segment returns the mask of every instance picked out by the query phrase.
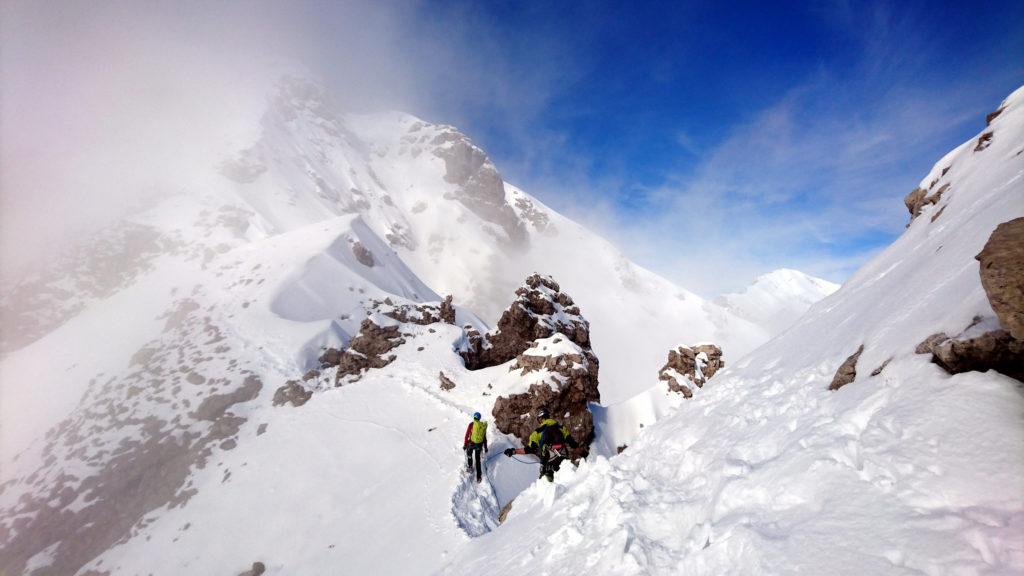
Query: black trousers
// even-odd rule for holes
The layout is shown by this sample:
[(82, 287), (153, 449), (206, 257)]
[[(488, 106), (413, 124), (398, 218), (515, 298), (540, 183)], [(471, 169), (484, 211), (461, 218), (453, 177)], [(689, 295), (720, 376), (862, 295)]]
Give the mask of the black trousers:
[(482, 477), (481, 453), (483, 449), (483, 443), (478, 444), (470, 442), (466, 448), (467, 464), (467, 469), (473, 470), (475, 464), (476, 480), (480, 481)]

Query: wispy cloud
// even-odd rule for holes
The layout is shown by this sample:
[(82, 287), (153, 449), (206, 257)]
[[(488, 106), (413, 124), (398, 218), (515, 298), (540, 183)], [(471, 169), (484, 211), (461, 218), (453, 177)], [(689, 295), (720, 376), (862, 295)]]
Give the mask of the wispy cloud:
[[(844, 32), (856, 36), (858, 51), (848, 63), (819, 66), (747, 120), (725, 128), (721, 142), (708, 149), (697, 148), (685, 133), (678, 141), (683, 156), (698, 155), (698, 166), (680, 173), (667, 170), (661, 185), (647, 188), (620, 188), (617, 205), (587, 203), (578, 192), (555, 188), (560, 208), (598, 226), (633, 258), (696, 291), (710, 296), (739, 288), (757, 275), (778, 267), (793, 267), (840, 282), (901, 232), (908, 218), (901, 199), (945, 152), (983, 127), (983, 114), (1024, 78), (1019, 68), (984, 65), (994, 52), (976, 54), (957, 62), (943, 62), (944, 54), (914, 19), (920, 14), (892, 11), (880, 4), (859, 13), (855, 25), (845, 2), (826, 14), (832, 25), (845, 25)], [(638, 203), (629, 199), (639, 191), (643, 197)], [(623, 205), (643, 205), (639, 213)]]

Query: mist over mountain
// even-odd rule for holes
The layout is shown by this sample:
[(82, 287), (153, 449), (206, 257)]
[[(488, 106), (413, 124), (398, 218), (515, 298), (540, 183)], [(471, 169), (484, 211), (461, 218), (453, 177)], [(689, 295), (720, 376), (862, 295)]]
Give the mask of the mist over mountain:
[[(948, 6), (933, 10), (960, 23), (963, 60), (949, 59), (941, 81), (922, 72), (939, 51), (890, 8), (875, 6), (856, 19), (839, 5), (753, 17), (748, 9), (504, 6), (410, 1), (384, 4), (347, 1), (325, 5), (266, 3), (195, 5), (5, 3), (0, 12), (0, 574), (52, 575), (233, 574), (1013, 574), (1024, 572), (1024, 272), (1024, 86), (991, 100), (1017, 74), (997, 73), (969, 94), (947, 88), (980, 75), (964, 71), (1019, 36)], [(818, 60), (819, 79), (781, 85), (771, 78), (794, 75), (807, 52)], [(801, 45), (799, 50), (753, 32), (720, 40), (753, 21)], [(921, 156), (939, 158), (920, 180), (903, 178)], [(919, 48), (893, 63), (892, 34)], [(834, 46), (863, 58), (837, 69)], [(706, 88), (699, 98), (683, 89), (692, 74)]]

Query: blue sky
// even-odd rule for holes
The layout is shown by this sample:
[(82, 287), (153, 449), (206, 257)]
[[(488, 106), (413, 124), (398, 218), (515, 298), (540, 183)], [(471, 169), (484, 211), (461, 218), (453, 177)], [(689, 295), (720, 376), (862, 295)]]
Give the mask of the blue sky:
[[(416, 6), (416, 39), (405, 46), (411, 55), (424, 51), (442, 63), (439, 82), (424, 82), (430, 96), (417, 104), (430, 119), (456, 124), (488, 151), (505, 177), (560, 210), (601, 230), (637, 261), (709, 296), (742, 286), (755, 275), (784, 265), (840, 281), (901, 232), (908, 218), (901, 200), (944, 153), (981, 130), (985, 115), (1024, 80), (1024, 4), (1010, 2), (898, 3), (633, 3), (429, 2)], [(425, 73), (438, 74), (436, 63), (423, 62)]]

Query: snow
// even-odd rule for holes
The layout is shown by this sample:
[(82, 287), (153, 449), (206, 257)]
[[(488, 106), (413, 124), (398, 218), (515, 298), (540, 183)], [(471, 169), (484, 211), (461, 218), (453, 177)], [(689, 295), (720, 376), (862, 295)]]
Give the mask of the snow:
[[(526, 245), (515, 247), (503, 228), (459, 202), (431, 142), (458, 132), (402, 113), (351, 115), (332, 111), (311, 91), (274, 102), (256, 137), (231, 156), (233, 178), (203, 174), (204, 186), (164, 200), (131, 220), (168, 240), (163, 250), (108, 295), (79, 295), (82, 308), (37, 340), (0, 358), (0, 461), (7, 482), (0, 496), (0, 528), (36, 514), (18, 506), (45, 497), (73, 522), (92, 505), (85, 491), (66, 502), (45, 489), (63, 474), (73, 475), (69, 490), (79, 489), (108, 454), (146, 438), (142, 418), (184, 423), (172, 437), (211, 431), (191, 416), (202, 399), (227, 392), (218, 381), (240, 366), (264, 382), (257, 396), (229, 407), (240, 427), (230, 441), (211, 445), (204, 464), (190, 467), (173, 500), (158, 504), (82, 568), (111, 574), (238, 573), (260, 560), (271, 574), (402, 573), (766, 573), (979, 572), (1006, 573), (1023, 570), (1022, 527), (1021, 397), (1014, 381), (994, 373), (947, 376), (911, 349), (928, 334), (961, 332), (976, 314), (993, 326), (973, 257), (995, 224), (1019, 214), (1021, 109), (1015, 103), (994, 122), (995, 139), (982, 154), (967, 144), (944, 161), (952, 165), (941, 219), (928, 207), (901, 239), (829, 297), (811, 306), (830, 286), (795, 272), (774, 273), (729, 306), (705, 300), (628, 261), (614, 246), (507, 183), (504, 196), (528, 231)], [(544, 370), (523, 374), (505, 365), (469, 372), (455, 351), (464, 344), (463, 323), (483, 331), (514, 298), (513, 289), (533, 272), (552, 275), (587, 318), (600, 367), (602, 405), (592, 405), (597, 435), (592, 461), (563, 466), (552, 484), (537, 481), (537, 464), (504, 457), (501, 450), (519, 443), (491, 427), (486, 479), (480, 485), (467, 476), (461, 438), (473, 411), (489, 414), (495, 398), (556, 377)], [(302, 384), (315, 392), (304, 406), (272, 406), (275, 389), (317, 367), (323, 348), (348, 343), (365, 319), (399, 327), (404, 343), (390, 351), (396, 360), (338, 388), (329, 369)], [(668, 391), (656, 373), (679, 342), (710, 342), (723, 347), (727, 366), (689, 400)], [(127, 382), (147, 346), (169, 346), (177, 362), (157, 367), (176, 378), (193, 369), (208, 377), (177, 392), (163, 388), (130, 405), (131, 389), (98, 390), (94, 382)], [(383, 315), (385, 298), (394, 306), (435, 303), (453, 293), (458, 324), (405, 325)], [(190, 334), (198, 365), (189, 364), (167, 326), (183, 300), (220, 332)], [(64, 436), (53, 460), (45, 459), (46, 434), (69, 417), (111, 426), (77, 439)], [(858, 380), (834, 394), (824, 390), (837, 366), (863, 342)], [(60, 566), (71, 548), (40, 540), (25, 560), (33, 567)], [(527, 354), (580, 354), (578, 346), (556, 333)], [(769, 344), (781, 310), (791, 318), (806, 304), (810, 312)], [(370, 267), (352, 252), (357, 241), (374, 257)], [(511, 514), (499, 528), (496, 513), (511, 501)], [(879, 377), (865, 375), (891, 356), (893, 360)], [(53, 285), (78, 286), (70, 272)], [(117, 428), (120, 407), (131, 417)], [(441, 390), (441, 375), (456, 384)]]
[[(960, 332), (979, 314), (990, 327), (993, 315), (981, 286), (975, 256), (997, 224), (1024, 214), (1019, 181), (1023, 173), (1024, 87), (1009, 97), (1007, 108), (993, 124), (993, 144), (982, 153), (965, 144), (935, 167), (924, 186), (946, 167), (951, 187), (940, 206), (928, 208), (894, 244), (861, 269), (838, 291), (815, 306), (788, 331), (714, 377), (699, 394), (645, 430), (621, 456), (597, 461), (556, 479), (554, 499), (532, 487), (515, 500), (514, 513), (501, 529), (471, 542), (441, 572), (447, 574), (493, 573), (708, 574), (814, 573), (819, 574), (1009, 574), (1024, 571), (1024, 462), (1022, 458), (1024, 402), (1019, 382), (995, 372), (949, 375), (912, 349), (926, 336), (939, 331)], [(835, 369), (863, 342), (857, 380), (836, 392), (826, 390)], [(889, 357), (893, 359), (877, 377), (867, 375)], [(929, 218), (944, 205), (946, 209), (936, 222)]]
[(839, 289), (839, 285), (795, 270), (782, 268), (759, 277), (741, 293), (722, 295), (716, 301), (735, 314), (766, 328), (772, 334), (780, 334), (793, 324), (814, 304)]

